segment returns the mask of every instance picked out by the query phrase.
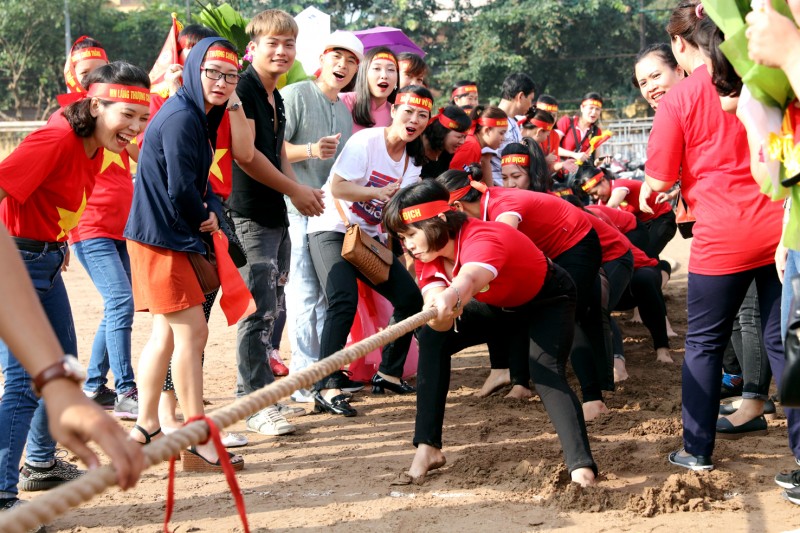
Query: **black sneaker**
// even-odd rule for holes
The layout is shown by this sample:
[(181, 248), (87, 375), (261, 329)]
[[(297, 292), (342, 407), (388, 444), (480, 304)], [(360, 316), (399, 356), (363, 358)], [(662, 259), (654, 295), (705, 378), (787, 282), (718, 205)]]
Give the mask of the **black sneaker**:
[(796, 470), (789, 472), (782, 472), (776, 475), (774, 479), (776, 484), (783, 488), (787, 489), (791, 489), (800, 486), (800, 470)]
[(800, 487), (796, 487), (791, 489), (787, 489), (784, 493), (784, 497), (789, 501), (797, 505), (800, 505)]
[[(25, 505), (27, 502), (20, 500), (16, 498), (12, 498), (6, 500), (0, 499), (0, 512), (9, 511), (22, 505)], [(28, 531), (32, 533), (47, 533), (47, 529), (43, 524), (37, 528)]]
[(713, 470), (713, 464), (710, 457), (704, 456), (696, 456), (688, 454), (685, 450), (680, 450), (672, 453), (668, 456), (669, 463), (694, 471)]
[(114, 410), (117, 395), (115, 391), (104, 385), (93, 393), (87, 396), (93, 400), (106, 410)]
[(365, 386), (364, 382), (355, 381), (350, 379), (351, 372), (344, 370), (340, 372), (344, 374), (342, 377), (341, 386), (339, 387), (341, 391), (349, 393), (353, 393), (361, 391)]
[(38, 491), (49, 490), (79, 477), (87, 472), (79, 469), (75, 465), (56, 457), (54, 465), (48, 468), (39, 468), (30, 466), (26, 463), (20, 468), (19, 485), (19, 489), (25, 491)]

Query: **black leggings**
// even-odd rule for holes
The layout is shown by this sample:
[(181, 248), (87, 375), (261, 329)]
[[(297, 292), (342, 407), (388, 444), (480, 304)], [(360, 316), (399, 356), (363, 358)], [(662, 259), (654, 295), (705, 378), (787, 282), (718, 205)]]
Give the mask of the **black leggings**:
[[(357, 280), (361, 280), (391, 302), (394, 308), (390, 324), (396, 323), (417, 313), (422, 309), (423, 299), (415, 281), (398, 259), (394, 255), (388, 280), (376, 286), (340, 255), (345, 234), (338, 231), (309, 233), (309, 249), (316, 273), (327, 299), (327, 308), (320, 345), (320, 360), (344, 348), (356, 315), (358, 300)], [(383, 347), (379, 371), (390, 376), (401, 377), (413, 334), (410, 332)], [(316, 390), (341, 388), (344, 378), (342, 372), (336, 372), (315, 384)]]
[[(664, 348), (669, 348), (669, 342), (666, 329), (666, 306), (661, 288), (662, 278), (662, 270), (657, 267), (642, 267), (634, 271), (630, 284), (617, 305), (615, 310), (628, 310), (638, 307), (642, 321), (649, 331), (651, 335), (655, 349)], [(614, 334), (614, 354), (622, 354), (622, 341), (619, 329), (612, 326)]]
[(658, 259), (659, 255), (674, 236), (677, 230), (677, 225), (674, 211), (670, 210), (662, 215), (644, 223), (647, 228), (649, 237), (647, 246), (641, 249), (650, 257)]
[(451, 369), (451, 355), (471, 346), (499, 339), (511, 350), (529, 356), (530, 375), (559, 437), (569, 472), (585, 466), (597, 471), (590, 449), (581, 407), (565, 378), (565, 367), (572, 342), (576, 296), (573, 282), (564, 270), (554, 264), (551, 275), (537, 296), (525, 305), (511, 309), (500, 308), (475, 301), (469, 302), (457, 322), (457, 329), (439, 332), (426, 325), (419, 331), (420, 353), (417, 378), (417, 410), (413, 445), (425, 444), (438, 448), (442, 448), (442, 430)]

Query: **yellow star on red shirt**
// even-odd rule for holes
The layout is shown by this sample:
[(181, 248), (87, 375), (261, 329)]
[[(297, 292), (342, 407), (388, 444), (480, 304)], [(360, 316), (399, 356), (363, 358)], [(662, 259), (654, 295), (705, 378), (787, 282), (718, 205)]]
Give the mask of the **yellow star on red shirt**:
[(67, 235), (70, 230), (77, 226), (80, 219), (87, 205), (87, 199), (84, 188), (82, 202), (76, 211), (71, 211), (67, 209), (56, 207), (60, 217), (58, 225), (62, 230), (55, 239), (58, 240)]
[(209, 173), (217, 178), (224, 183), (224, 177), (222, 171), (219, 166), (219, 162), (229, 150), (225, 148), (220, 148), (215, 151), (213, 161)]
[(125, 166), (123, 161), (121, 155), (110, 150), (104, 149), (104, 156), (100, 171), (101, 173), (105, 171), (112, 163), (117, 164), (120, 168), (125, 169)]

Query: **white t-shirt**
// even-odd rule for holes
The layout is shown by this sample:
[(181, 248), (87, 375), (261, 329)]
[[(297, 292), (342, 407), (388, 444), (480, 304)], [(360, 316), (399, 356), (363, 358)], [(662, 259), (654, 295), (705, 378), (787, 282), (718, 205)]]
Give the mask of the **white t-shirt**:
[[(325, 210), (321, 216), (308, 218), (307, 233), (330, 231), (345, 233), (345, 226), (336, 207), (331, 190), (331, 183), (334, 174), (358, 185), (368, 187), (382, 187), (399, 181), (402, 189), (420, 181), (421, 167), (414, 165), (410, 157), (406, 168), (406, 153), (397, 161), (392, 160), (388, 153), (384, 136), (385, 128), (374, 127), (356, 132), (348, 141), (333, 166), (330, 174), (322, 189), (324, 193)], [(349, 222), (359, 224), (362, 230), (374, 237), (378, 235), (384, 203), (377, 200), (365, 202), (352, 202), (338, 199)]]
[(508, 119), (508, 128), (499, 147), (493, 154), (491, 161), (494, 185), (501, 187), (503, 186), (501, 161), (500, 154), (503, 148), (512, 143), (521, 143), (522, 136), (519, 127), (514, 119)]

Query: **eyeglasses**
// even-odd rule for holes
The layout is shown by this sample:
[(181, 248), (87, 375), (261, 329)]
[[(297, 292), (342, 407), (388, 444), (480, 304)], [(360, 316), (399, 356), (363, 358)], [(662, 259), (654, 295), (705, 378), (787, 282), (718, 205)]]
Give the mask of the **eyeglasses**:
[(231, 73), (232, 74), (225, 74), (220, 71), (213, 69), (205, 68), (201, 67), (201, 71), (204, 71), (207, 78), (212, 80), (217, 81), (224, 77), (226, 83), (236, 85), (240, 79), (240, 75)]

